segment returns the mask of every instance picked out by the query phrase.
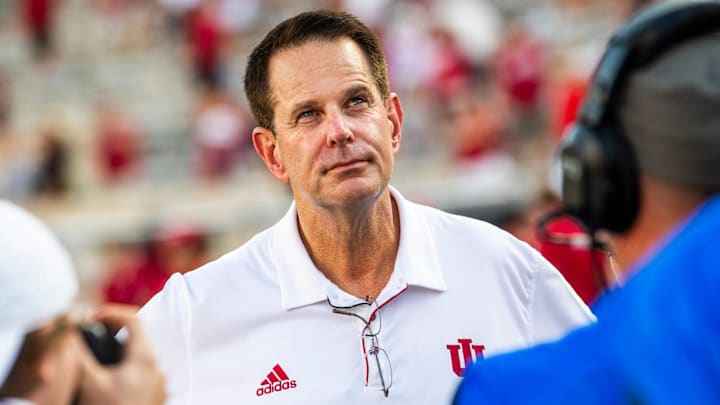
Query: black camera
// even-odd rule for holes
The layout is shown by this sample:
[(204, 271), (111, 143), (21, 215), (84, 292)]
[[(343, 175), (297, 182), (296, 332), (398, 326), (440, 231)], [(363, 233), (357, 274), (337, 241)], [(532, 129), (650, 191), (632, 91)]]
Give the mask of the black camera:
[(90, 350), (101, 365), (110, 365), (118, 363), (122, 360), (124, 352), (124, 347), (122, 343), (116, 339), (110, 327), (104, 323), (98, 322), (91, 322), (80, 325), (80, 331), (83, 338)]

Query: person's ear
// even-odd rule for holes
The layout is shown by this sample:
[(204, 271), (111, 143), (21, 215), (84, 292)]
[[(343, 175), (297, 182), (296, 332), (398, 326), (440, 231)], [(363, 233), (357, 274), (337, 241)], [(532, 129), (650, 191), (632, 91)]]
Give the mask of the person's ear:
[(391, 93), (388, 98), (387, 105), (388, 116), (391, 132), (391, 139), (394, 153), (398, 153), (401, 141), (402, 134), (403, 111), (399, 97), (396, 93)]
[(252, 134), (253, 145), (256, 151), (272, 175), (282, 182), (288, 182), (287, 172), (280, 152), (278, 140), (272, 130), (262, 127), (255, 127)]

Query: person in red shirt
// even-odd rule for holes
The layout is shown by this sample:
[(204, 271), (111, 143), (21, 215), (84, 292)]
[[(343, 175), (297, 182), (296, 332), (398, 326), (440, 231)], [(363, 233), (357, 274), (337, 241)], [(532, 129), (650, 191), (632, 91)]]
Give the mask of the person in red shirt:
[(550, 211), (536, 223), (536, 232), (540, 253), (557, 268), (585, 303), (589, 305), (593, 303), (614, 280), (608, 249), (599, 242), (590, 237), (587, 231), (576, 219), (555, 211)]
[(189, 56), (194, 78), (202, 87), (209, 89), (215, 89), (223, 87), (223, 74), (225, 54), (225, 49), (229, 36), (220, 18), (219, 8), (216, 0), (203, 0), (198, 7), (190, 13), (188, 26)]
[(504, 220), (501, 225), (504, 229), (526, 242), (536, 249), (550, 262), (556, 267), (584, 302), (589, 305), (593, 303), (609, 285), (617, 281), (613, 272), (612, 263), (606, 248), (599, 242), (589, 237), (587, 230), (576, 220), (558, 210), (560, 202), (557, 196), (551, 191), (543, 191), (531, 206)]
[(33, 52), (36, 60), (43, 60), (52, 55), (54, 46), (53, 33), (53, 22), (57, 0), (24, 0), (20, 9), (22, 22), (29, 35)]
[(138, 172), (142, 163), (142, 134), (138, 125), (128, 113), (121, 108), (108, 104), (101, 104), (98, 109), (98, 117), (96, 127), (96, 159), (100, 173), (104, 181), (112, 184), (133, 178)]
[(183, 223), (172, 223), (162, 226), (145, 242), (138, 249), (130, 249), (121, 253), (111, 265), (110, 275), (103, 287), (103, 300), (107, 302), (137, 305), (143, 305), (154, 295), (161, 290), (168, 278), (175, 272), (184, 273), (206, 263), (207, 238), (205, 232), (193, 224)]

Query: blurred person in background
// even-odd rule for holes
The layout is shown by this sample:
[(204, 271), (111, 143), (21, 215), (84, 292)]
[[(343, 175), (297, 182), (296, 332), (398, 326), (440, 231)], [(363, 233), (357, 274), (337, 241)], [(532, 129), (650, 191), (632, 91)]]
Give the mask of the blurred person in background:
[(137, 177), (143, 163), (143, 135), (138, 123), (130, 115), (126, 110), (119, 106), (106, 102), (98, 105), (96, 112), (95, 135), (96, 133), (95, 148), (96, 161), (101, 179), (106, 183), (110, 184), (121, 183)]
[(222, 89), (214, 89), (206, 91), (202, 94), (194, 112), (192, 126), (195, 150), (196, 170), (199, 177), (205, 180), (215, 180), (228, 178), (251, 149), (251, 142), (248, 135), (252, 130), (252, 119), (242, 106), (226, 91)]
[(39, 135), (39, 148), (36, 177), (35, 182), (35, 191), (39, 196), (58, 197), (62, 197), (67, 193), (70, 187), (69, 182), (69, 160), (70, 156), (69, 152), (68, 143), (60, 128), (50, 127), (42, 131)]
[(20, 8), (20, 19), (29, 38), (30, 43), (33, 55), (36, 61), (41, 62), (47, 61), (54, 53), (55, 49), (55, 19), (56, 11), (60, 3), (64, 0), (22, 0)]
[(49, 123), (33, 132), (10, 131), (0, 138), (0, 197), (20, 203), (34, 198), (48, 198), (52, 199), (65, 197), (70, 189), (70, 147), (63, 128), (56, 123)]
[(471, 62), (458, 43), (452, 32), (442, 27), (438, 26), (431, 31), (432, 45), (434, 56), (437, 61), (429, 76), (429, 86), (434, 96), (438, 98), (440, 103), (446, 103), (451, 102), (454, 96), (466, 89), (472, 85), (473, 69)]
[(104, 367), (99, 364), (82, 339), (78, 326), (68, 313), (77, 293), (77, 282), (69, 255), (46, 226), (25, 210), (5, 201), (0, 201), (0, 405), (71, 405), (96, 404), (159, 405), (165, 400), (164, 380), (154, 361), (140, 324), (133, 312), (134, 308), (107, 306), (98, 311), (97, 319), (116, 327), (125, 327), (129, 335), (122, 360), (112, 367)]
[(230, 34), (223, 23), (219, 0), (199, 0), (198, 5), (190, 12), (186, 26), (187, 48), (193, 79), (203, 89), (222, 89), (225, 85), (226, 63)]
[(509, 117), (507, 105), (500, 95), (496, 85), (488, 80), (481, 84), (476, 84), (456, 92), (448, 108), (448, 138), (454, 163), (461, 166), (476, 163), (485, 159), (490, 156), (501, 154), (509, 125)]
[(491, 61), (493, 77), (508, 100), (515, 131), (520, 137), (531, 137), (537, 134), (542, 126), (542, 111), (540, 106), (546, 72), (547, 46), (530, 30), (519, 21), (511, 19), (507, 24), (507, 28), (497, 49), (492, 56)]
[(207, 262), (207, 235), (199, 226), (186, 220), (168, 222), (156, 228), (140, 246), (128, 248), (119, 248), (117, 254), (111, 256), (109, 275), (103, 285), (103, 299), (107, 302), (135, 305), (139, 306), (144, 304), (154, 295), (160, 291), (170, 276), (175, 273), (183, 274), (202, 265)]
[(346, 404), (447, 403), (467, 364), (490, 353), (556, 338), (572, 328), (593, 321), (593, 316), (561, 276), (538, 252), (489, 223), (454, 215), (408, 201), (389, 184), (402, 136), (403, 110), (398, 95), (390, 91), (384, 54), (374, 33), (351, 14), (324, 10), (298, 14), (274, 27), (249, 56), (245, 78), (246, 93), (258, 125), (253, 131), (253, 145), (273, 177), (290, 186), (294, 200), (283, 219), (239, 248), (192, 272), (173, 275), (162, 291), (139, 311), (168, 376), (169, 403), (231, 404), (261, 401), (267, 403), (342, 403)]
[(566, 211), (577, 216), (589, 229), (604, 232), (625, 283), (609, 291), (595, 305), (598, 323), (577, 330), (559, 341), (477, 362), (469, 369), (457, 393), (455, 404), (498, 403), (718, 403), (720, 399), (720, 303), (716, 292), (720, 284), (720, 261), (716, 254), (720, 235), (720, 118), (720, 3), (699, 1), (662, 3), (643, 9), (614, 35), (598, 68), (577, 122), (560, 147), (563, 171), (563, 201)]

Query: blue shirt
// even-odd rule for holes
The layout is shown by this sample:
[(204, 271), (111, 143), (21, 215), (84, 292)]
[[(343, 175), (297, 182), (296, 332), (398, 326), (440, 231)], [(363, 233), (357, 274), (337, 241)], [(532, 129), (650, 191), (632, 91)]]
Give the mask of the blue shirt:
[(715, 196), (694, 214), (637, 273), (622, 289), (617, 289), (603, 298), (596, 311), (599, 321), (595, 324), (574, 331), (561, 340), (520, 351), (493, 357), (477, 363), (468, 369), (456, 395), (455, 405), (487, 403), (497, 404), (548, 403), (618, 404), (629, 403), (675, 404), (680, 403), (720, 403), (720, 255), (720, 196)]

